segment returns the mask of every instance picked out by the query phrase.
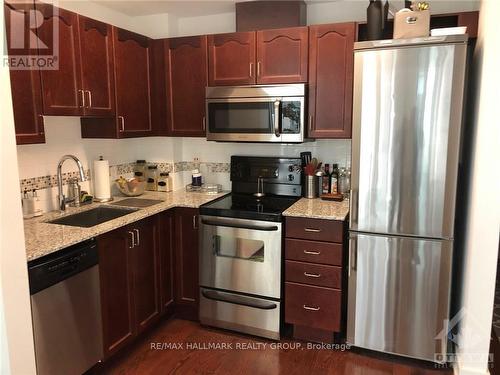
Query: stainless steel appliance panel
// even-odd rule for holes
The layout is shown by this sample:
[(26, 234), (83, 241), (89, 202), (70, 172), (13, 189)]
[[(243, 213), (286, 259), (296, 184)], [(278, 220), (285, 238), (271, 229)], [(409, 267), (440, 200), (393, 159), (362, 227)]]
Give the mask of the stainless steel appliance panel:
[(212, 290), (204, 288), (200, 288), (200, 302), (199, 319), (202, 324), (228, 329), (263, 337), (278, 340), (280, 339), (280, 302), (259, 298), (244, 296), (238, 294)]
[(278, 222), (268, 222), (253, 220), (207, 216), (201, 215), (200, 223), (200, 286), (205, 287), (222, 289), (280, 299), (281, 267), (281, 242), (282, 224)]
[(32, 295), (31, 300), (37, 370), (37, 374), (42, 375), (64, 374), (69, 375), (80, 375), (103, 358), (101, 312), (99, 286), (99, 271), (96, 265), (63, 281)]
[(439, 361), (435, 354), (446, 354), (446, 340), (435, 339), (439, 334), (447, 331), (447, 323), (450, 300), (452, 254), (452, 241), (440, 240), (431, 240), (403, 237), (380, 236), (350, 233), (349, 254), (349, 280), (347, 341), (353, 345), (364, 348), (433, 361)]
[(466, 55), (466, 43), (461, 43), (387, 46), (377, 49), (365, 49), (355, 52), (355, 73), (353, 115), (352, 178), (350, 229), (369, 233), (387, 233), (449, 239), (453, 238), (453, 229), (455, 201)]

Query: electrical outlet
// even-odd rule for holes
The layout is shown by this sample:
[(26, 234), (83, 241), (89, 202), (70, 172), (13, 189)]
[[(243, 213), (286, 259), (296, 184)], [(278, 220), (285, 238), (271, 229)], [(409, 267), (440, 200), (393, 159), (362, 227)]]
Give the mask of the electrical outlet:
[(199, 163), (200, 162), (200, 158), (198, 157), (194, 157), (193, 160), (195, 163)]

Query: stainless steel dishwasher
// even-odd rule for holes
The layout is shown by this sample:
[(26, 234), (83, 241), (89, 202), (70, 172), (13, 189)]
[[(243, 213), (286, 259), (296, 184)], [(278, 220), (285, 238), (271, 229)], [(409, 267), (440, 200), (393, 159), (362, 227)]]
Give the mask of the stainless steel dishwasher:
[(52, 374), (82, 374), (102, 359), (103, 355), (101, 308), (100, 299), (97, 243), (93, 239), (35, 260), (28, 263), (36, 361), (38, 375)]

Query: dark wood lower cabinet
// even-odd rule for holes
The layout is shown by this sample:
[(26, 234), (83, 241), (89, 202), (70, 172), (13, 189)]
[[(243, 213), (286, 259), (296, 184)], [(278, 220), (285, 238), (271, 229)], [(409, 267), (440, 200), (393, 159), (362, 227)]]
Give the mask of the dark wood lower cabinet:
[(198, 209), (186, 208), (177, 208), (175, 214), (175, 292), (176, 314), (180, 317), (193, 320), (198, 320), (198, 314), (199, 290), (198, 271), (198, 234), (199, 236), (198, 223), (199, 213)]
[(103, 347), (105, 358), (117, 351), (130, 342), (134, 337), (135, 332), (133, 312), (132, 287), (132, 262), (130, 248), (132, 244), (131, 236), (127, 232), (126, 228), (121, 228), (102, 235), (97, 238), (99, 253), (99, 263), (101, 294), (101, 301), (103, 328), (103, 339), (104, 343)]
[(160, 317), (160, 223), (161, 217), (157, 215), (137, 222), (102, 235), (98, 237), (99, 259), (104, 347), (104, 356), (108, 357), (129, 343), (139, 334), (154, 323)]
[(104, 357), (108, 358), (134, 340), (140, 334), (159, 320), (162, 315), (170, 315), (176, 312), (179, 317), (196, 320), (198, 313), (198, 209), (182, 208), (163, 212), (104, 234), (98, 237), (100, 279), (104, 345)]

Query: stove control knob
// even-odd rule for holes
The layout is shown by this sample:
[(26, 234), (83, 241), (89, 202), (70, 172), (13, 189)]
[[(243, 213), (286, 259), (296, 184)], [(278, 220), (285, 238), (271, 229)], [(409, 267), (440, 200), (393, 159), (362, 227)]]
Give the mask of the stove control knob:
[(294, 179), (294, 175), (293, 174), (289, 174), (288, 177), (288, 179), (289, 181), (293, 181)]
[(294, 172), (294, 167), (295, 166), (291, 165), (288, 167), (288, 171), (290, 172)]

